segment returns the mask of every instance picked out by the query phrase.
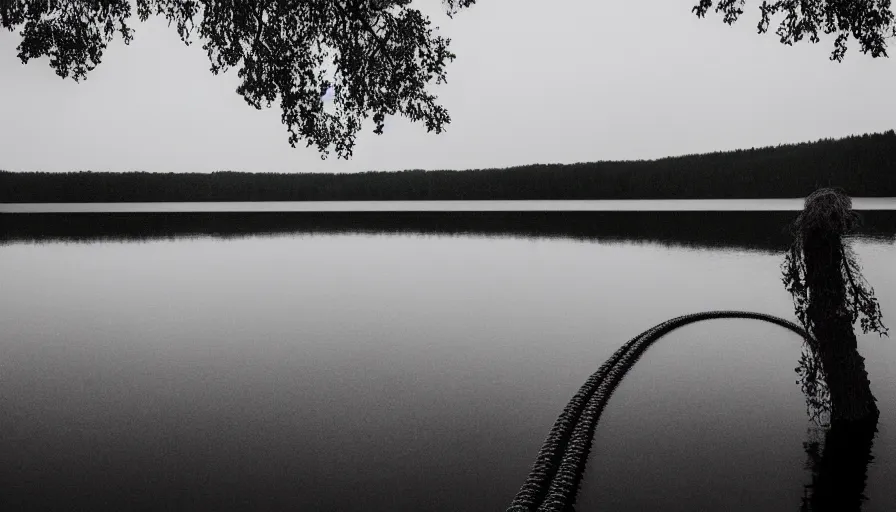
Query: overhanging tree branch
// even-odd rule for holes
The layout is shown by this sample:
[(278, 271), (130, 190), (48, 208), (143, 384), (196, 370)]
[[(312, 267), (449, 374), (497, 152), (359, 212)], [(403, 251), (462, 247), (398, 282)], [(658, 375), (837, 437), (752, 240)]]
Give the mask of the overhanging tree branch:
[[(159, 15), (173, 25), (186, 45), (198, 38), (207, 52), (213, 74), (235, 68), (241, 81), (237, 91), (255, 108), (279, 101), (290, 144), (314, 145), (324, 157), (333, 149), (341, 157), (348, 158), (365, 119), (373, 117), (375, 133), (381, 133), (386, 115), (400, 115), (424, 123), (428, 131), (441, 132), (451, 119), (429, 89), (444, 80), (446, 67), (455, 56), (448, 51), (449, 40), (433, 32), (430, 20), (403, 0), (366, 1), (352, 0), (134, 0), (140, 21)], [(18, 49), (22, 62), (49, 55), (51, 67), (61, 76), (82, 80), (101, 60), (105, 48), (118, 33), (127, 44), (131, 39), (132, 0), (64, 0), (44, 1), (0, 0), (0, 18), (6, 30), (21, 30), (22, 39)], [(473, 0), (442, 0), (450, 15), (471, 4)], [(325, 111), (322, 96), (331, 86), (334, 92), (332, 113)], [(374, 19), (386, 29), (386, 37), (370, 21)]]
[[(812, 44), (820, 41), (820, 34), (836, 35), (830, 59), (841, 62), (847, 50), (847, 42), (850, 36), (856, 39), (862, 52), (873, 57), (887, 57), (887, 40), (896, 37), (896, 23), (890, 0), (763, 0), (760, 6), (761, 18), (756, 28), (760, 34), (768, 32), (773, 16), (783, 16), (775, 32), (782, 44), (791, 45), (807, 37)], [(737, 21), (744, 11), (745, 0), (700, 0), (691, 10), (702, 19), (711, 9), (722, 16), (724, 22), (730, 25)]]

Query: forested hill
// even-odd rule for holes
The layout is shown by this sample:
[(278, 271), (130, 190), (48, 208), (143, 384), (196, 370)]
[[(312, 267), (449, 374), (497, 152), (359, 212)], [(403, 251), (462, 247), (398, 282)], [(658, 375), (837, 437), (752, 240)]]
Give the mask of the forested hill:
[(803, 197), (820, 186), (838, 186), (853, 196), (896, 196), (896, 133), (892, 130), (884, 133), (774, 147), (665, 158), (657, 160), (531, 165), (511, 168), (458, 171), (434, 171), (368, 172), (353, 174), (291, 173), (280, 174), (231, 172), (168, 174), (135, 172), (121, 173), (72, 172), (68, 173), (0, 172), (0, 202), (218, 201), (361, 200), (556, 199), (691, 198), (756, 198)]

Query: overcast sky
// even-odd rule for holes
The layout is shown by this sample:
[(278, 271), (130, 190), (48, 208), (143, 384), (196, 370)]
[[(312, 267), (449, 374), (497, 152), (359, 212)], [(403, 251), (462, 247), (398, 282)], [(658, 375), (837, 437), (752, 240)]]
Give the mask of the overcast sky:
[(277, 106), (257, 112), (236, 94), (236, 72), (213, 76), (200, 44), (185, 48), (174, 31), (158, 20), (136, 25), (136, 38), (129, 47), (117, 40), (107, 51), (102, 64), (81, 83), (58, 78), (43, 59), (23, 66), (16, 57), (17, 34), (0, 32), (0, 169), (47, 171), (89, 170), (174, 172), (228, 170), (288, 172), (340, 172), (373, 170), (486, 168), (536, 163), (655, 158), (665, 156), (803, 141), (896, 129), (896, 61), (862, 55), (853, 40), (844, 63), (830, 63), (831, 37), (816, 45), (782, 46), (774, 35), (757, 35), (758, 1), (748, 1), (747, 15), (732, 28), (715, 16), (700, 21), (689, 12), (696, 0), (644, 0), (636, 2), (581, 0), (484, 0), (450, 20), (442, 14), (439, 0), (417, 0), (414, 4), (431, 14), (459, 58), (448, 67), (448, 84), (434, 88), (453, 118), (443, 135), (427, 134), (424, 126), (396, 118), (388, 120), (384, 136), (376, 136), (369, 125), (359, 137), (353, 160), (321, 159), (313, 148), (290, 148)]

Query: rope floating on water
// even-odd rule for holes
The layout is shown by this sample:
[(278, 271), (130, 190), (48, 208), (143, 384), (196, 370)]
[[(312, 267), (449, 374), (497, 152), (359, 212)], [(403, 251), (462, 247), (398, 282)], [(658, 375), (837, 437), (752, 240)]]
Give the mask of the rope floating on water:
[(596, 427), (603, 410), (617, 385), (650, 345), (670, 331), (691, 323), (706, 320), (724, 318), (740, 318), (760, 320), (776, 324), (792, 331), (806, 339), (810, 339), (808, 333), (796, 323), (772, 315), (740, 311), (708, 311), (680, 316), (661, 323), (641, 333), (624, 344), (590, 377), (570, 400), (553, 425), (538, 454), (528, 477), (506, 512), (530, 512), (567, 511), (572, 509), (584, 471)]

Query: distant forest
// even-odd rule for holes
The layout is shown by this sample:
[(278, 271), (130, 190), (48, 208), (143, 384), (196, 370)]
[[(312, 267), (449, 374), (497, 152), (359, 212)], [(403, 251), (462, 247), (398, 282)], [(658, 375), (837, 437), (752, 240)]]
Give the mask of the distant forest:
[(539, 164), (500, 169), (456, 171), (429, 171), (371, 172), (338, 174), (217, 172), (211, 173), (80, 172), (58, 173), (0, 171), (0, 202), (96, 202), (407, 200), (646, 199), (677, 198), (770, 198), (803, 197), (822, 185), (841, 187), (851, 196), (880, 197), (896, 196), (896, 131), (763, 148), (634, 161), (613, 161), (571, 164)]

